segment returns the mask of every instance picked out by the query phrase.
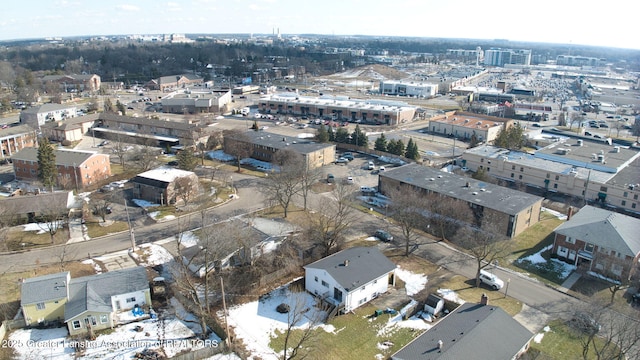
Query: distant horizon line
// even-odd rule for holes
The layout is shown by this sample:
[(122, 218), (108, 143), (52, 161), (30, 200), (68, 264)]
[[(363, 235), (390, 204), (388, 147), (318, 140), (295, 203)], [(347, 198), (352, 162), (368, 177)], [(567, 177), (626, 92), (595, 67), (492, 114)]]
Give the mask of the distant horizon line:
[(640, 49), (601, 45), (570, 43), (561, 43), (540, 41), (522, 40), (517, 40), (502, 38), (471, 38), (449, 37), (423, 36), (395, 35), (377, 35), (355, 34), (332, 34), (310, 33), (258, 33), (254, 32), (242, 33), (216, 33), (186, 32), (150, 32), (146, 33), (108, 34), (80, 35), (59, 35), (36, 37), (5, 39), (0, 39), (0, 43), (42, 40), (81, 38), (110, 37), (145, 36), (169, 35), (176, 34), (187, 36), (187, 35), (206, 36), (221, 36), (240, 35), (248, 37), (259, 36), (277, 37), (290, 36), (306, 36), (329, 37), (333, 38), (346, 37), (381, 38), (402, 38), (423, 39), (458, 40), (495, 42), (516, 43), (541, 44), (549, 45), (573, 47), (610, 48), (625, 50), (640, 51)]

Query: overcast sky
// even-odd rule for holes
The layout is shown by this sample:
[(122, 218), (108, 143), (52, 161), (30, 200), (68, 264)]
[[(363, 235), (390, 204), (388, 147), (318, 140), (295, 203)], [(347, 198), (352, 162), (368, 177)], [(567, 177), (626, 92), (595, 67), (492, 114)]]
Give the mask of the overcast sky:
[(405, 36), (492, 39), (596, 45), (640, 49), (640, 31), (637, 26), (640, 2), (633, 0), (588, 1), (560, 0), (517, 1), (509, 0), (247, 0), (182, 0), (166, 1), (132, 0), (12, 0), (3, 3), (0, 19), (0, 40), (87, 35), (153, 34), (174, 33), (240, 33), (271, 34), (279, 28), (282, 34), (315, 34)]

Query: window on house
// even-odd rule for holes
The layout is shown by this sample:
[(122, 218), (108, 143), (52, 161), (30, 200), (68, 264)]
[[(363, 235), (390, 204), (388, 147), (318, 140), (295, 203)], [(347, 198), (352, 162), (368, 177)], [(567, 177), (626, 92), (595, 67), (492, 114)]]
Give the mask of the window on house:
[(358, 304), (360, 305), (364, 304), (367, 300), (366, 296), (365, 298), (359, 300)]
[(554, 187), (553, 185), (554, 189), (556, 189), (558, 188), (558, 184), (556, 183), (554, 183)]
[(560, 180), (559, 179), (559, 175), (556, 175), (555, 178), (556, 181)]
[(107, 323), (108, 319), (107, 315), (105, 314), (104, 314), (100, 316), (100, 323), (103, 324)]
[(631, 206), (634, 210), (636, 207), (636, 203), (632, 203), (632, 206)]
[(318, 278), (316, 275), (314, 278), (315, 283), (316, 282), (318, 282)]
[(601, 192), (607, 192), (607, 187), (603, 186), (601, 186), (600, 189)]
[(511, 173), (510, 177), (513, 178), (514, 178), (514, 173)]
[(490, 168), (488, 166), (486, 170), (488, 171), (486, 172), (490, 172)]
[(329, 284), (323, 280), (321, 283), (322, 285), (323, 286), (328, 288), (329, 286)]
[(626, 206), (626, 201), (624, 200), (621, 201), (621, 206)]
[(584, 250), (587, 252), (592, 253), (594, 250), (594, 245), (592, 244), (587, 243), (585, 246)]
[(633, 199), (636, 200), (638, 200), (638, 194), (634, 194), (634, 195)]
[(567, 237), (565, 241), (566, 242), (571, 244), (575, 244), (575, 239), (571, 238), (572, 237)]
[(36, 306), (37, 310), (41, 310), (45, 309), (45, 303), (43, 302), (39, 302), (41, 303), (37, 303)]
[(520, 171), (523, 172), (524, 170), (524, 168), (522, 167), (520, 167)]
[(134, 297), (130, 297), (132, 298), (127, 298), (126, 301), (128, 303), (135, 302), (136, 300), (136, 298)]
[(81, 328), (81, 322), (78, 320), (74, 320), (72, 323), (73, 329), (77, 329), (76, 330)]
[(521, 175), (519, 175), (518, 179), (521, 180), (523, 179), (523, 176)]
[(623, 197), (626, 197), (624, 198), (628, 197), (628, 192), (624, 192), (623, 195)]
[(548, 179), (550, 178), (550, 174), (548, 172), (546, 175), (547, 180)]
[(514, 170), (515, 170), (516, 166), (514, 165), (512, 165), (511, 169)]

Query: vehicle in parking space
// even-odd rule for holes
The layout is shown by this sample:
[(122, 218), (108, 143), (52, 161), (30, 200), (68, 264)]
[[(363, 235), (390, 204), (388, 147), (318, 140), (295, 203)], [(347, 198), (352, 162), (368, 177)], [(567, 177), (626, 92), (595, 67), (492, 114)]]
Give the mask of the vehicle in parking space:
[(102, 192), (110, 192), (114, 190), (114, 187), (110, 185), (105, 185), (100, 188), (101, 193)]
[(379, 169), (380, 173), (381, 172), (385, 171), (385, 166), (380, 166)]
[(541, 128), (543, 126), (539, 123), (533, 123), (532, 126), (535, 127)]
[(352, 176), (348, 176), (345, 181), (346, 181), (347, 184), (354, 184), (354, 180)]
[(587, 131), (585, 131), (584, 135), (587, 136), (592, 136), (593, 134), (591, 132)]
[(374, 194), (376, 193), (376, 189), (374, 187), (362, 186), (361, 185), (360, 190), (363, 194), (368, 195)]
[(332, 174), (328, 174), (327, 177), (327, 183), (334, 183), (335, 181), (335, 176)]
[(343, 157), (338, 158), (335, 162), (337, 164), (345, 164), (349, 162), (349, 160)]
[(600, 126), (598, 127), (603, 128), (609, 128), (608, 124), (604, 123), (602, 123), (598, 125)]
[(597, 134), (593, 135), (594, 138), (600, 139), (604, 139), (604, 136)]
[(393, 241), (393, 236), (388, 232), (384, 230), (380, 229), (374, 233), (374, 237), (378, 238), (381, 241), (385, 242), (389, 242)]
[(369, 161), (367, 165), (367, 169), (370, 170), (374, 170), (375, 168), (375, 163), (374, 165), (373, 161)]
[(354, 159), (354, 157), (352, 153), (348, 152), (342, 155), (342, 157), (350, 161), (353, 161)]
[(500, 289), (504, 286), (504, 282), (494, 274), (491, 273), (485, 270), (481, 270), (480, 273), (479, 278), (481, 282), (489, 286), (495, 290), (499, 290)]

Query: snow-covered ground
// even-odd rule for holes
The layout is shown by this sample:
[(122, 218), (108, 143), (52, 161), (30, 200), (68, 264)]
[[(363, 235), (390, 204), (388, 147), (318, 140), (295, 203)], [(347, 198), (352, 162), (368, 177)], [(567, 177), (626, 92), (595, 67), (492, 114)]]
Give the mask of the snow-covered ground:
[(163, 247), (159, 245), (151, 243), (146, 243), (139, 246), (142, 255), (138, 255), (137, 253), (131, 253), (132, 257), (134, 257), (137, 263), (142, 266), (148, 267), (152, 267), (158, 265), (164, 264), (173, 261), (173, 256)]
[(39, 234), (43, 234), (46, 233), (51, 229), (56, 229), (64, 224), (63, 222), (51, 222), (49, 223), (31, 223), (23, 225), (23, 231), (36, 231), (38, 235)]
[[(315, 298), (306, 292), (296, 293), (291, 293), (286, 285), (273, 291), (259, 300), (234, 307), (230, 309), (228, 319), (229, 325), (233, 327), (237, 337), (242, 340), (247, 348), (252, 354), (251, 359), (259, 358), (264, 359), (278, 359), (278, 355), (269, 346), (272, 337), (279, 331), (284, 331), (287, 326), (287, 314), (281, 314), (276, 311), (276, 307), (282, 303), (288, 303), (292, 309), (296, 302), (304, 303), (307, 308), (314, 309)], [(417, 329), (427, 329), (431, 326), (417, 316), (412, 317), (407, 320), (402, 320), (402, 309), (397, 316), (391, 317), (389, 321), (379, 332), (379, 336), (385, 336), (399, 328), (406, 327)], [(398, 268), (396, 274), (406, 283), (407, 293), (414, 294), (425, 288), (427, 280), (426, 276)], [(316, 327), (331, 333), (338, 333), (332, 325), (324, 324), (317, 324)], [(309, 326), (309, 318), (313, 318), (314, 311), (310, 311), (304, 321), (295, 327), (302, 328)], [(378, 346), (385, 347), (384, 343)]]
[(553, 271), (558, 273), (558, 277), (562, 279), (566, 279), (575, 269), (576, 271), (576, 266), (568, 264), (562, 261), (553, 258), (548, 261), (542, 255), (543, 252), (548, 251), (552, 249), (552, 245), (548, 245), (536, 253), (520, 259), (515, 261), (519, 263), (528, 262), (535, 266), (545, 266), (550, 265), (553, 267)]
[[(184, 310), (176, 309), (176, 317), (168, 317), (163, 320), (153, 319), (132, 323), (117, 327), (112, 333), (99, 335), (96, 340), (78, 343), (66, 338), (67, 334), (66, 328), (49, 329), (21, 329), (10, 333), (9, 340), (14, 347), (18, 359), (38, 359), (36, 358), (63, 360), (86, 359), (133, 359), (135, 354), (147, 348), (152, 349), (160, 349), (161, 345), (159, 334), (164, 327), (165, 353), (169, 358), (186, 349), (195, 349), (219, 344), (220, 339), (214, 334), (205, 340), (197, 340), (195, 336), (199, 333), (200, 327), (193, 317), (185, 316), (181, 320), (181, 314)], [(80, 354), (73, 351), (81, 346), (84, 346), (84, 353)], [(141, 332), (136, 330), (136, 326), (142, 326)]]
[(132, 199), (131, 201), (135, 203), (138, 206), (142, 208), (155, 207), (159, 206), (159, 204), (153, 203), (145, 200), (139, 199)]

